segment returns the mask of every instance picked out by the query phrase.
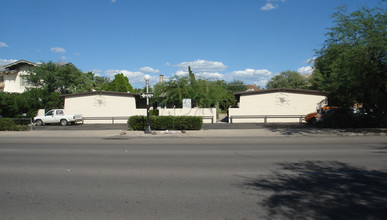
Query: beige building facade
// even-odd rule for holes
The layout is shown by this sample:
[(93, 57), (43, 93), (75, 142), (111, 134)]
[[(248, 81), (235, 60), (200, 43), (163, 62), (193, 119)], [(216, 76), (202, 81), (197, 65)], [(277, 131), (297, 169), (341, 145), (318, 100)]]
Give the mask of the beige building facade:
[(27, 75), (32, 67), (38, 66), (36, 65), (38, 64), (23, 60), (19, 60), (19, 61), (3, 66), (0, 69), (0, 92), (19, 93), (23, 93), (26, 89), (27, 88), (31, 87), (31, 86), (28, 82), (23, 76)]
[[(266, 119), (268, 123), (273, 122), (299, 122), (302, 117), (307, 114), (315, 111), (319, 103), (327, 98), (326, 95), (318, 91), (312, 90), (290, 89), (267, 89), (269, 90), (264, 90), (249, 92), (244, 92), (234, 93), (238, 101), (238, 108), (229, 108), (229, 122), (236, 123), (263, 123), (265, 119), (264, 116), (268, 116)], [(289, 119), (285, 117), (289, 115)]]
[(76, 94), (72, 94), (64, 95), (65, 99), (64, 104), (64, 109), (66, 114), (81, 114), (85, 119), (84, 124), (90, 124), (111, 123), (114, 119), (114, 123), (126, 123), (128, 118), (135, 115), (146, 115), (146, 108), (137, 108), (136, 97), (139, 98), (139, 94), (126, 93), (120, 92), (96, 91), (90, 92)]
[[(64, 104), (64, 109), (66, 114), (82, 114), (85, 124), (127, 123), (129, 117), (137, 115), (145, 116), (147, 115), (146, 104), (146, 99), (141, 99), (139, 94), (119, 92), (97, 91), (89, 92), (84, 93), (63, 95), (65, 99)], [(216, 122), (216, 108), (209, 108), (201, 109), (203, 108), (181, 109), (182, 108), (171, 109), (159, 108), (159, 116), (202, 116), (204, 123)]]

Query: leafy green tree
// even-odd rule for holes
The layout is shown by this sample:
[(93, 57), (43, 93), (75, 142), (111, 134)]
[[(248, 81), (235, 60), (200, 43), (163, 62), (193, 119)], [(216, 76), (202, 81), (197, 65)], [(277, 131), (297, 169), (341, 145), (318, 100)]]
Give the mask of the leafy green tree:
[(308, 79), (303, 76), (299, 73), (295, 71), (291, 71), (287, 70), (289, 71), (282, 72), (278, 75), (275, 76), (271, 78), (269, 82), (267, 83), (266, 88), (270, 89), (273, 88), (284, 88), (303, 89), (307, 89), (309, 84)]
[[(364, 7), (351, 13), (347, 14), (345, 6), (338, 8), (337, 12), (332, 15), (336, 26), (331, 28), (323, 48), (318, 51), (318, 56), (315, 62), (315, 70), (312, 77), (312, 87), (324, 91), (330, 91), (329, 99), (332, 105), (350, 106), (356, 103), (362, 103), (366, 109), (372, 108), (380, 113), (387, 111), (387, 71), (386, 67), (387, 35), (387, 16), (385, 7), (378, 7), (370, 9)], [(382, 6), (386, 1), (380, 3)]]
[(192, 97), (189, 93), (188, 87), (189, 85), (189, 81), (188, 77), (182, 77), (176, 76), (167, 81), (162, 82), (156, 84), (153, 89), (155, 93), (155, 97), (153, 101), (158, 103), (159, 105), (171, 107), (182, 107), (182, 99), (184, 98), (188, 98)]
[[(212, 81), (211, 84), (212, 89), (213, 87), (213, 92), (211, 93), (215, 94), (216, 102), (217, 102), (220, 109), (225, 111), (230, 107), (236, 103), (236, 100), (234, 94), (234, 89), (238, 88), (233, 82), (229, 83), (224, 82), (226, 81), (220, 80), (216, 80), (218, 81)], [(245, 91), (247, 87), (247, 86), (243, 84), (244, 86), (243, 88), (239, 83), (239, 89), (243, 89), (240, 91)]]
[(247, 89), (247, 85), (245, 85), (243, 81), (239, 80), (234, 80), (228, 83), (227, 84), (226, 88), (232, 92), (232, 93), (246, 91)]
[(37, 110), (42, 109), (63, 108), (63, 97), (60, 97), (60, 93), (56, 92), (50, 93), (48, 91), (41, 88), (30, 88), (23, 93), (0, 93), (0, 115), (4, 117), (19, 118), (23, 117), (24, 112), (28, 118), (36, 116)]
[(188, 68), (189, 76), (176, 76), (168, 81), (156, 84), (153, 89), (155, 93), (155, 98), (152, 100), (160, 105), (165, 105), (169, 107), (173, 107), (174, 106), (179, 108), (182, 107), (182, 100), (185, 98), (191, 98), (193, 107), (197, 106), (203, 108), (214, 107), (218, 108), (219, 107), (226, 109), (234, 103), (235, 99), (231, 91), (227, 89), (227, 84), (223, 81), (219, 80), (215, 81), (212, 81), (204, 79), (196, 79), (195, 74), (192, 72), (190, 67)]
[(86, 74), (85, 72), (85, 77), (91, 82), (90, 87), (91, 85), (91, 89), (88, 90), (95, 90), (99, 91), (103, 90), (107, 90), (108, 84), (112, 81), (107, 77), (97, 76), (92, 72), (87, 72)]
[(142, 93), (146, 92), (146, 88), (134, 88), (134, 92), (132, 93)]
[(62, 94), (67, 94), (71, 93), (80, 92), (90, 91), (92, 87), (92, 83), (89, 77), (74, 66), (70, 63), (64, 65), (56, 63), (50, 61), (46, 63), (44, 62), (30, 70), (30, 74), (26, 76), (27, 80), (34, 85), (44, 89), (49, 92), (58, 92)]
[(134, 91), (133, 87), (132, 86), (129, 82), (129, 79), (122, 73), (118, 73), (120, 74), (116, 74), (112, 82), (110, 82), (107, 86), (107, 91), (128, 92), (133, 93)]
[(93, 85), (95, 90), (106, 90), (108, 86), (108, 85), (111, 81), (108, 77), (98, 76), (94, 76), (93, 81), (94, 84)]
[[(134, 88), (134, 93), (146, 93), (146, 86), (142, 87), (144, 88)], [(149, 93), (152, 93), (153, 91), (152, 87), (150, 86), (148, 89)]]

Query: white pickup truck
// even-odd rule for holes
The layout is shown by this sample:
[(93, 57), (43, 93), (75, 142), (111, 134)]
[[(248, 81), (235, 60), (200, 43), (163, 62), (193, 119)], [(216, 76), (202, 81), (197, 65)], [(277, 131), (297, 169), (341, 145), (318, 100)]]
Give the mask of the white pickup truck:
[(34, 121), (37, 126), (41, 126), (45, 124), (50, 124), (59, 123), (63, 126), (65, 126), (71, 124), (75, 124), (79, 122), (83, 123), (83, 119), (82, 115), (78, 114), (72, 115), (65, 115), (63, 109), (53, 109), (49, 111), (43, 116), (38, 116), (34, 117)]

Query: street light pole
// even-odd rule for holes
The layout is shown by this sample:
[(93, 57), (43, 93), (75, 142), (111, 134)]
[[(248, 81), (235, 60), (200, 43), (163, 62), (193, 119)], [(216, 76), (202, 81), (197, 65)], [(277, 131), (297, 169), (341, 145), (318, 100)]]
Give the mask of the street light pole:
[[(150, 107), (149, 102), (149, 98), (147, 95), (146, 101), (147, 99), (147, 124), (146, 128), (145, 133), (148, 134), (152, 133), (150, 125), (149, 110)], [(144, 78), (146, 82), (146, 93), (148, 94), (149, 92), (149, 83), (150, 77), (149, 75), (145, 75)]]

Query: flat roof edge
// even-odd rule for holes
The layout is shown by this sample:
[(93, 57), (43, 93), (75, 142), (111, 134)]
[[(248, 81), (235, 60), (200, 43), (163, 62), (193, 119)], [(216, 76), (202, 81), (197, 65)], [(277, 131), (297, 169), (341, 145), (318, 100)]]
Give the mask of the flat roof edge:
[(323, 95), (321, 96), (327, 95), (326, 93), (316, 90), (297, 89), (285, 88), (274, 88), (276, 89), (271, 89), (255, 91), (237, 92), (233, 94), (236, 95), (253, 95), (258, 94), (256, 95), (263, 94), (279, 92), (284, 92), (301, 94), (316, 95)]

